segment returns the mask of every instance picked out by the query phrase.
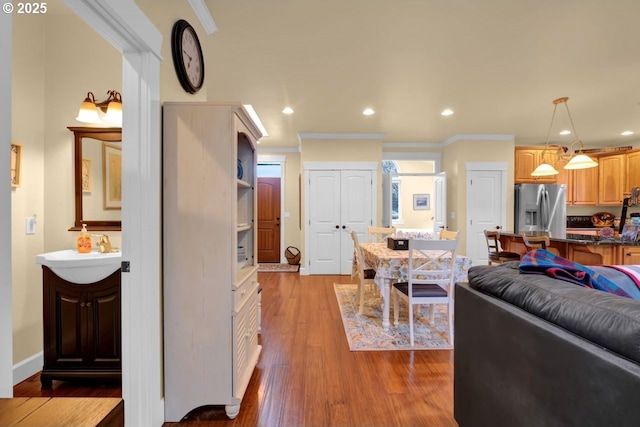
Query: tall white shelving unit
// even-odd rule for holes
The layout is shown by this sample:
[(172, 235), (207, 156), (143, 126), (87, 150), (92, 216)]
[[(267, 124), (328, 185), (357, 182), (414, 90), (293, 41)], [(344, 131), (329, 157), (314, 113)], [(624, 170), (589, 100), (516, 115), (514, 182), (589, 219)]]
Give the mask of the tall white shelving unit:
[(239, 412), (241, 402), (262, 348), (258, 344), (257, 215), (256, 143), (262, 135), (241, 104), (189, 103), (164, 103), (163, 108), (163, 176), (164, 347), (164, 367), (165, 413), (167, 421), (178, 422), (192, 410), (203, 405), (224, 405), (228, 416), (234, 419)]

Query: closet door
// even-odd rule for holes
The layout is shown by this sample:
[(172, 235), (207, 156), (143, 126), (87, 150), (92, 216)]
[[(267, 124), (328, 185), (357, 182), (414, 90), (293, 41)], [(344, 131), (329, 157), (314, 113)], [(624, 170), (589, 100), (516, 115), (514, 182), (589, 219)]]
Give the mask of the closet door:
[[(350, 235), (350, 230), (355, 230), (359, 236), (365, 236), (368, 232), (368, 226), (372, 225), (372, 182), (371, 171), (367, 170), (343, 170), (341, 173), (341, 194), (340, 215), (341, 219), (340, 224), (341, 243), (340, 252), (342, 261), (340, 267), (340, 271), (336, 274), (351, 274), (353, 253), (353, 242)], [(360, 238), (361, 242), (367, 241)]]
[(350, 274), (353, 251), (353, 245), (349, 234), (352, 228), (360, 235), (366, 235), (367, 227), (372, 224), (372, 181), (371, 170), (314, 170), (310, 172), (309, 193), (309, 223), (310, 231), (309, 264), (310, 274)]

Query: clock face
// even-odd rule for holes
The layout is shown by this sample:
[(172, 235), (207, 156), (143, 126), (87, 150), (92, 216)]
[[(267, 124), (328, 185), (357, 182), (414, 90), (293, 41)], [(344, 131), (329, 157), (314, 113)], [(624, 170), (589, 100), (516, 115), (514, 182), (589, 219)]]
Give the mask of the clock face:
[(203, 70), (200, 51), (198, 42), (194, 32), (189, 27), (182, 33), (182, 55), (187, 77), (192, 85), (196, 87), (200, 86), (202, 82)]
[(179, 20), (174, 25), (172, 32), (172, 54), (175, 68), (178, 79), (184, 89), (190, 93), (195, 93), (202, 87), (204, 80), (204, 63), (202, 51), (196, 32), (190, 24), (184, 20)]

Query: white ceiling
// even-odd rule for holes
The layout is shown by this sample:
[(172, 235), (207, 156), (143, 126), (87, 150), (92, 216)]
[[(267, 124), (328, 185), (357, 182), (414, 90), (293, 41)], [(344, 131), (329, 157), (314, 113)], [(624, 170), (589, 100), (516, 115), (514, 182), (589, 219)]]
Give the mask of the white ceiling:
[[(589, 146), (627, 145), (640, 137), (640, 1), (536, 1), (532, 0), (490, 1), (302, 1), (262, 1), (207, 1), (220, 31), (206, 37), (207, 92), (210, 100), (234, 99), (253, 104), (271, 136), (262, 139), (262, 147), (297, 146), (299, 132), (344, 133), (383, 133), (385, 142), (417, 142), (440, 143), (457, 134), (514, 134), (517, 145), (544, 144), (555, 99), (566, 95), (579, 137)], [(572, 137), (559, 137), (557, 132), (569, 126), (565, 110), (558, 110), (552, 141), (569, 143)], [(367, 117), (360, 114), (366, 106), (375, 109), (376, 115)], [(287, 104), (296, 111), (289, 117), (280, 112)], [(439, 116), (444, 107), (456, 111), (452, 117)], [(619, 136), (625, 129), (637, 132), (631, 137)]]
[[(369, 0), (207, 0), (207, 4), (219, 30), (207, 36), (195, 18), (187, 18), (197, 30), (205, 50), (206, 99), (210, 101), (239, 101), (253, 105), (270, 135), (261, 141), (262, 148), (298, 147), (298, 133), (382, 133), (384, 142), (441, 143), (456, 135), (514, 135), (517, 145), (544, 144), (555, 99), (566, 95), (578, 134), (588, 147), (640, 144), (640, 1), (600, 0), (507, 0), (503, 1)], [(572, 136), (559, 137), (558, 131), (570, 127), (564, 110), (558, 110), (551, 141), (568, 144)], [(146, 4), (164, 8), (188, 2), (143, 0)], [(444, 108), (454, 109), (455, 115), (446, 118), (439, 115)], [(377, 111), (372, 117), (361, 115), (366, 106)], [(280, 111), (287, 105), (296, 111), (288, 117)], [(621, 131), (632, 130), (637, 134), (623, 138)], [(169, 34), (165, 34), (164, 44), (169, 43)]]

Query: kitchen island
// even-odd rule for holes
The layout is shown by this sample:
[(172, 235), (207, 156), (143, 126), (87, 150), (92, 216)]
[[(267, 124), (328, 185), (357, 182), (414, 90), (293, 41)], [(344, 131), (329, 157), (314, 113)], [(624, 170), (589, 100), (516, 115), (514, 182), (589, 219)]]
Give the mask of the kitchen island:
[[(556, 248), (561, 256), (584, 265), (623, 265), (640, 264), (640, 242), (624, 242), (617, 238), (604, 238), (593, 235), (573, 233), (567, 233), (557, 234), (545, 232), (524, 232), (528, 236), (540, 236), (547, 235), (550, 240), (550, 247)], [(520, 232), (516, 233), (512, 231), (500, 231), (500, 240), (503, 250), (518, 253), (522, 255), (528, 252)]]

